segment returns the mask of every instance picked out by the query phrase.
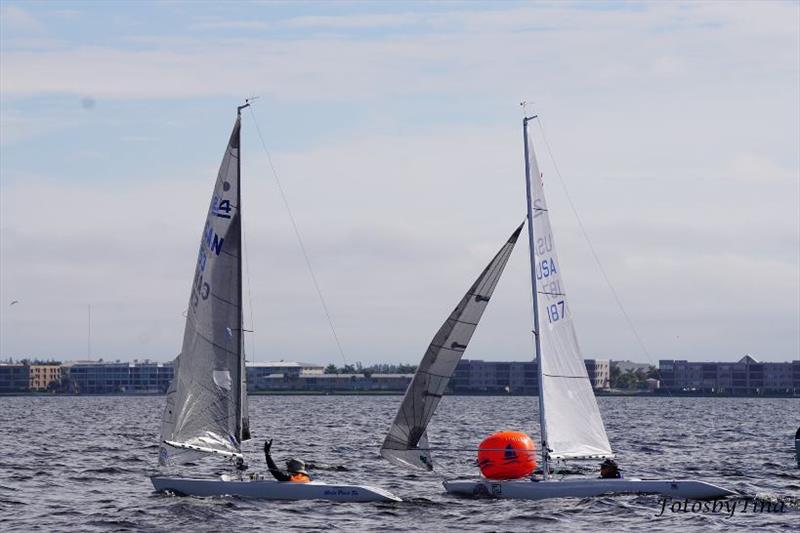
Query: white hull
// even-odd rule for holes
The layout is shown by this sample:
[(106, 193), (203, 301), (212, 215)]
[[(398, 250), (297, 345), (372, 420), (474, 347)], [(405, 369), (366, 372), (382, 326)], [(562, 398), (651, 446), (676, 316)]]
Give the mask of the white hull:
[(703, 499), (711, 499), (734, 495), (734, 492), (703, 481), (689, 480), (651, 480), (629, 479), (576, 479), (533, 481), (527, 480), (504, 481), (476, 480), (460, 480), (444, 481), (444, 486), (448, 493), (461, 496), (524, 499), (536, 500), (540, 499), (570, 497), (587, 497), (622, 494), (659, 494), (676, 498)]
[(280, 482), (272, 480), (229, 480), (152, 476), (151, 480), (156, 491), (169, 491), (180, 495), (201, 496), (237, 496), (251, 498), (278, 500), (313, 500), (317, 499), (346, 502), (367, 502), (390, 501), (398, 502), (402, 500), (389, 492), (379, 488), (361, 485), (352, 485), (330, 484), (314, 481), (307, 483)]

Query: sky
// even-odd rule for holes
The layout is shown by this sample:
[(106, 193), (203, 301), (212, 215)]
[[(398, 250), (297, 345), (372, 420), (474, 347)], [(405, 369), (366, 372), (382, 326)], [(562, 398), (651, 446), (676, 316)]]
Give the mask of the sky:
[[(242, 141), (246, 260), (247, 356), (258, 361), (286, 359), (322, 363), (418, 362), (439, 326), (525, 214), (521, 100), (542, 119), (531, 127), (580, 344), (585, 356), (655, 363), (660, 359), (734, 361), (746, 353), (766, 362), (800, 358), (800, 2), (439, 2), (194, 2), (15, 2), (0, 2), (0, 357), (139, 359), (170, 360), (179, 352), (198, 244), (213, 183), (239, 105), (247, 97), (260, 97), (243, 118)], [(472, 359), (525, 361), (533, 357), (527, 244), (521, 239), (465, 356)], [(259, 127), (302, 237), (344, 352), (339, 354), (255, 126)], [(570, 199), (631, 323), (624, 317), (570, 206)]]

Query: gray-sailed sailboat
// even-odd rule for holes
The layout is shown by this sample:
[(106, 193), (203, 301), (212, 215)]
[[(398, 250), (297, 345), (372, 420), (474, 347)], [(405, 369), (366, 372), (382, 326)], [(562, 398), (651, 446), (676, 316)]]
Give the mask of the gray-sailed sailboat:
[[(556, 250), (540, 173), (533, 148), (528, 139), (528, 122), (536, 117), (523, 119), (529, 252), (534, 323), (533, 330), (538, 372), (542, 478), (502, 481), (482, 480), (444, 480), (445, 490), (456, 495), (532, 499), (560, 497), (581, 497), (628, 493), (654, 493), (683, 498), (716, 498), (734, 494), (727, 490), (702, 481), (681, 480), (601, 479), (551, 477), (551, 463), (556, 461), (610, 458), (613, 454), (579, 347)], [(427, 351), (407, 391), (400, 408), (381, 449), (382, 457), (402, 466), (432, 470), (434, 465), (427, 436), (427, 426), (494, 290), (520, 231), (521, 226), (482, 273), (439, 331)]]
[[(234, 461), (244, 461), (240, 445), (250, 437), (243, 332), (242, 263), (241, 132), (241, 112), (249, 103), (237, 108), (237, 117), (217, 176), (203, 230), (190, 295), (181, 354), (176, 360), (175, 377), (168, 390), (161, 432), (159, 462), (160, 467), (178, 467), (188, 459), (199, 454), (217, 455)], [(379, 488), (357, 485), (328, 484), (319, 482), (303, 483), (280, 482), (242, 474), (215, 479), (204, 479), (159, 475), (150, 477), (156, 490), (199, 496), (230, 495), (270, 499), (323, 499), (339, 501), (400, 501), (397, 497)]]
[(434, 468), (428, 442), (426, 429), (465, 350), (485, 310), (516, 243), (523, 226), (520, 225), (481, 273), (433, 338), (407, 390), (395, 419), (385, 439), (380, 452), (384, 458), (397, 464), (430, 470)]

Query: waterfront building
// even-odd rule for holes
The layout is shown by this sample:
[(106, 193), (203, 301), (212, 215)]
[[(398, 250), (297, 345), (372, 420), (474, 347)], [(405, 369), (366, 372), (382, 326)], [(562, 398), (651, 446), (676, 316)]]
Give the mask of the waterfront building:
[(789, 362), (760, 362), (748, 354), (736, 362), (690, 362), (686, 360), (659, 360), (659, 369), (661, 380), (661, 388), (673, 392), (698, 392), (702, 393), (750, 396), (755, 395), (786, 394), (800, 395), (800, 360)]
[(159, 363), (146, 360), (142, 362), (135, 360), (131, 362), (105, 362), (101, 361), (83, 361), (69, 362), (62, 365), (62, 382), (66, 391), (78, 394), (114, 394), (119, 393), (152, 394), (165, 393), (170, 382), (174, 375), (174, 368), (172, 363)]
[(291, 378), (297, 378), (303, 376), (319, 376), (324, 374), (324, 366), (318, 364), (297, 362), (277, 361), (279, 362), (247, 362), (246, 366), (248, 389), (249, 391), (262, 390), (266, 390), (271, 388), (276, 379)]
[(629, 372), (635, 373), (639, 371), (647, 372), (653, 365), (646, 363), (638, 363), (627, 360), (612, 360), (610, 365), (618, 368), (622, 374)]
[(30, 376), (28, 364), (18, 363), (0, 363), (0, 393), (12, 393), (27, 392), (29, 388)]
[(31, 364), (29, 367), (29, 390), (33, 392), (42, 392), (50, 390), (59, 386), (61, 381), (61, 363), (51, 363), (49, 364)]
[(538, 393), (538, 381), (537, 366), (535, 362), (503, 362), (461, 359), (458, 364), (448, 389), (454, 393), (489, 393), (529, 395)]
[[(504, 362), (462, 359), (458, 364), (448, 390), (455, 393), (501, 393), (527, 395), (538, 395), (538, 368), (536, 362)], [(586, 359), (585, 363), (589, 377), (595, 389), (601, 389), (608, 388), (610, 379), (610, 364), (608, 360)]]
[(322, 392), (326, 393), (345, 392), (402, 393), (406, 390), (414, 374), (325, 374), (316, 374), (290, 375), (274, 374), (260, 377), (258, 381), (252, 383), (248, 382), (248, 392)]
[(592, 383), (593, 389), (606, 389), (610, 388), (610, 361), (602, 359), (585, 359), (584, 363), (587, 369), (588, 375)]

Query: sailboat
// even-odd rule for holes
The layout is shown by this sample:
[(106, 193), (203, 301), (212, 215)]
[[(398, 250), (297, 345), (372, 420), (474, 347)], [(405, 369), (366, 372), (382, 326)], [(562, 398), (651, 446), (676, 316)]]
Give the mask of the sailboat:
[[(703, 481), (678, 479), (602, 479), (554, 477), (551, 472), (552, 462), (571, 460), (594, 460), (614, 457), (579, 347), (557, 255), (540, 173), (533, 148), (528, 138), (528, 122), (536, 116), (523, 118), (528, 235), (533, 314), (534, 347), (538, 370), (540, 441), (542, 476), (512, 480), (468, 479), (450, 479), (443, 482), (446, 492), (461, 496), (476, 496), (533, 500), (560, 497), (585, 497), (612, 494), (637, 493), (660, 494), (677, 498), (711, 499), (734, 495), (731, 491)], [(381, 455), (389, 461), (402, 466), (430, 471), (434, 469), (427, 427), (490, 299), (521, 230), (521, 225), (482, 272), (434, 337), (412, 380), (381, 448)]]
[(237, 108), (236, 120), (215, 183), (202, 234), (186, 319), (182, 350), (176, 361), (175, 376), (168, 390), (162, 424), (159, 451), (159, 467), (178, 467), (198, 456), (216, 457), (239, 464), (238, 473), (214, 479), (159, 475), (150, 477), (155, 489), (183, 495), (204, 496), (230, 495), (253, 498), (291, 500), (321, 499), (346, 502), (401, 501), (397, 496), (379, 488), (361, 485), (330, 484), (314, 481), (307, 483), (280, 482), (257, 475), (244, 475), (241, 444), (250, 438), (244, 344), (243, 339), (242, 254), (241, 149), (240, 145), (241, 111), (251, 104), (247, 102)]

